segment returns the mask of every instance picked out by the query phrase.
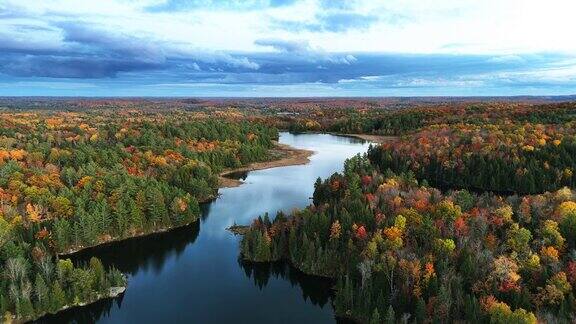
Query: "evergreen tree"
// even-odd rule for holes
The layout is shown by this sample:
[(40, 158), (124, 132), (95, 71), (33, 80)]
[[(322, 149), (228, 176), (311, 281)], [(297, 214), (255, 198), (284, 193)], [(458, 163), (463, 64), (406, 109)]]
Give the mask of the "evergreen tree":
[(270, 245), (267, 241), (265, 237), (260, 233), (256, 238), (256, 243), (255, 260), (260, 262), (265, 261), (271, 261), (271, 256)]
[(107, 289), (109, 285), (107, 281), (106, 274), (103, 266), (100, 260), (94, 257), (92, 257), (89, 262), (89, 268), (91, 272), (94, 289), (103, 292)]
[(50, 303), (50, 308), (52, 312), (55, 312), (59, 310), (66, 305), (66, 296), (59, 282), (58, 281), (54, 281), (52, 288), (51, 298)]
[(46, 310), (49, 308), (50, 292), (47, 285), (46, 284), (40, 273), (37, 273), (34, 286), (36, 298), (38, 302), (38, 308), (42, 310)]
[(165, 200), (164, 196), (160, 190), (157, 186), (154, 186), (149, 189), (147, 194), (148, 206), (148, 210), (149, 220), (152, 226), (155, 228), (168, 217), (167, 212)]
[(393, 308), (391, 304), (388, 308), (385, 320), (385, 324), (392, 324), (396, 323), (396, 320), (394, 308)]
[(373, 312), (370, 320), (370, 324), (380, 324), (381, 322), (380, 315), (377, 308), (375, 308)]
[(426, 321), (427, 316), (426, 311), (426, 305), (423, 299), (419, 298), (416, 305), (415, 313), (415, 317), (416, 323), (421, 324), (425, 323)]

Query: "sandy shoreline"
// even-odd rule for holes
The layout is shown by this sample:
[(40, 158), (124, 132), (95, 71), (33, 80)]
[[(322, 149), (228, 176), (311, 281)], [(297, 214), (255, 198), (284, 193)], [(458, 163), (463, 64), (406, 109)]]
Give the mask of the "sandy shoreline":
[(282, 158), (269, 161), (252, 163), (246, 166), (221, 172), (219, 176), (219, 188), (227, 188), (240, 186), (244, 183), (239, 180), (225, 177), (227, 175), (239, 172), (243, 172), (267, 169), (295, 165), (301, 165), (306, 164), (310, 161), (309, 158), (314, 152), (310, 150), (300, 149), (295, 148), (288, 145), (275, 142), (276, 148), (272, 149), (272, 154)]
[[(237, 172), (244, 172), (293, 165), (301, 165), (309, 162), (309, 157), (315, 152), (308, 150), (303, 150), (294, 148), (288, 145), (282, 144), (275, 142), (276, 147), (270, 151), (277, 159), (263, 162), (256, 162), (240, 168), (228, 170), (221, 173), (219, 177), (219, 188), (224, 188), (237, 187), (243, 184), (242, 181), (225, 177), (225, 175)], [(134, 233), (125, 237), (110, 237), (88, 246), (75, 246), (64, 252), (56, 253), (60, 257), (68, 257), (77, 253), (104, 245), (108, 245), (134, 238), (149, 236), (166, 232), (179, 228), (187, 226), (199, 220), (197, 218), (185, 224), (163, 228), (159, 228), (148, 232), (145, 231)], [(217, 195), (213, 196), (198, 203), (205, 203), (215, 199)]]
[[(247, 166), (241, 167), (236, 169), (226, 170), (220, 173), (219, 178), (219, 188), (228, 188), (240, 186), (244, 183), (239, 180), (226, 177), (226, 175), (238, 172), (243, 172), (267, 169), (293, 165), (301, 165), (309, 162), (309, 157), (315, 152), (308, 150), (294, 148), (288, 145), (275, 142), (276, 148), (272, 150), (278, 155), (283, 157), (279, 159), (275, 159), (270, 161), (252, 163)], [(344, 136), (356, 138), (376, 143), (385, 143), (397, 139), (397, 136), (391, 136), (364, 134), (343, 134), (335, 133), (332, 135), (340, 136)]]

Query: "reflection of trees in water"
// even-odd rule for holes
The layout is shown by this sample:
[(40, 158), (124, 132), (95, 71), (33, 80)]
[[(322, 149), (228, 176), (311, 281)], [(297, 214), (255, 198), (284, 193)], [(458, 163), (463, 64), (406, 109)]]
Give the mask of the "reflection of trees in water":
[(199, 234), (200, 228), (200, 222), (198, 221), (187, 226), (175, 229), (170, 231), (113, 243), (89, 249), (74, 255), (72, 258), (75, 263), (87, 263), (91, 257), (96, 257), (100, 259), (106, 267), (114, 266), (122, 272), (134, 275), (142, 270), (153, 269), (155, 273), (159, 273), (162, 269), (167, 259), (172, 256), (179, 257), (187, 246), (194, 243)]
[(305, 274), (292, 266), (286, 262), (282, 261), (269, 263), (259, 263), (249, 262), (239, 259), (239, 263), (248, 278), (253, 278), (254, 284), (261, 290), (267, 285), (271, 276), (289, 281), (294, 286), (300, 286), (304, 300), (310, 300), (313, 305), (317, 305), (321, 307), (332, 301), (334, 281), (330, 279)]
[[(106, 267), (114, 266), (122, 272), (134, 275), (142, 270), (153, 269), (157, 274), (161, 271), (167, 259), (172, 256), (179, 257), (187, 246), (194, 243), (200, 232), (200, 222), (198, 221), (192, 224), (166, 232), (135, 238), (91, 248), (78, 253), (71, 257), (75, 263), (88, 263), (91, 257), (98, 257)], [(95, 323), (103, 316), (108, 315), (115, 302), (120, 309), (124, 294), (113, 299), (107, 299), (82, 307), (75, 308), (44, 317), (37, 323)]]
[(53, 315), (46, 316), (32, 323), (44, 324), (61, 323), (96, 323), (102, 316), (110, 314), (109, 313), (115, 303), (119, 309), (121, 306), (124, 294), (123, 294), (113, 299), (105, 299), (83, 307), (78, 307), (66, 310)]
[(200, 217), (202, 221), (205, 221), (210, 214), (210, 210), (213, 204), (212, 205), (212, 201), (204, 203), (202, 203), (200, 205)]
[(225, 178), (230, 178), (232, 179), (245, 181), (247, 177), (249, 172), (250, 171), (235, 171), (237, 172), (233, 172), (226, 174)]

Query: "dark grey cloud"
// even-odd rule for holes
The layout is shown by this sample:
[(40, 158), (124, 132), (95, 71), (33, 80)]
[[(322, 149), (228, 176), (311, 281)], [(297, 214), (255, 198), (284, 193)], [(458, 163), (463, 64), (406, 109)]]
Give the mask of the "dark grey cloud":
[(123, 35), (114, 35), (98, 29), (79, 24), (67, 23), (61, 23), (53, 27), (61, 30), (64, 38), (60, 41), (27, 41), (22, 39), (4, 38), (0, 34), (0, 73), (16, 76), (33, 77), (76, 78), (94, 78), (115, 77), (119, 72), (140, 71), (161, 68), (165, 62), (165, 58), (162, 53), (140, 39)]
[(37, 54), (48, 54), (53, 52), (59, 49), (59, 45), (54, 43), (48, 42), (38, 42), (34, 43), (24, 40), (20, 39), (16, 39), (8, 35), (0, 33), (0, 57), (11, 53), (30, 54), (28, 55)]
[(115, 77), (119, 72), (144, 71), (154, 69), (159, 69), (161, 66), (157, 64), (141, 62), (142, 61), (113, 58), (88, 57), (84, 56), (78, 57), (46, 55), (39, 56), (34, 54), (33, 56), (15, 57), (10, 58), (5, 56), (0, 57), (0, 73), (21, 77), (39, 77), (62, 78), (102, 78)]
[(329, 64), (352, 64), (356, 62), (356, 58), (352, 54), (332, 53), (313, 48), (308, 41), (300, 40), (290, 40), (272, 38), (256, 40), (254, 44), (258, 45), (273, 48), (281, 54), (289, 54), (293, 64), (300, 60), (305, 64), (315, 64), (321, 68), (326, 68), (322, 65)]
[[(352, 89), (359, 92), (363, 89), (433, 89), (481, 86), (488, 85), (493, 88), (520, 89), (552, 87), (559, 88), (576, 88), (576, 79), (539, 77), (538, 72), (544, 69), (560, 69), (576, 62), (574, 57), (557, 54), (506, 55), (502, 56), (478, 55), (418, 55), (386, 53), (330, 53), (314, 48), (306, 40), (291, 40), (272, 38), (256, 40), (255, 44), (269, 49), (268, 52), (239, 53), (198, 51), (179, 44), (168, 43), (139, 36), (123, 34), (97, 26), (78, 23), (61, 22), (45, 28), (59, 30), (62, 39), (40, 41), (19, 39), (0, 33), (0, 84), (28, 78), (41, 78), (52, 80), (86, 79), (97, 83), (101, 82), (126, 84), (134, 87), (175, 84), (231, 87), (244, 89), (253, 86), (307, 85), (311, 84), (342, 89)], [(332, 29), (359, 27), (349, 22), (352, 18), (337, 17), (325, 25)], [(14, 27), (27, 29), (27, 25)]]
[[(434, 55), (372, 54), (354, 53), (355, 62), (348, 64), (327, 60), (310, 60), (287, 50), (264, 53), (241, 53), (251, 62), (258, 65), (259, 69), (248, 69), (217, 60), (203, 61), (182, 57), (178, 58), (168, 57), (164, 63), (157, 65), (136, 61), (104, 60), (89, 56), (65, 58), (42, 55), (35, 55), (19, 59), (15, 57), (5, 64), (6, 56), (0, 54), (0, 93), (9, 94), (1, 84), (19, 84), (13, 80), (26, 80), (30, 77), (45, 77), (41, 80), (62, 80), (58, 86), (62, 89), (67, 82), (75, 84), (70, 78), (90, 80), (100, 92), (86, 92), (98, 90), (91, 88), (83, 90), (85, 94), (114, 95), (193, 95), (248, 95), (266, 95), (266, 93), (254, 93), (254, 89), (298, 89), (296, 95), (312, 95), (322, 93), (334, 95), (444, 95), (452, 94), (469, 95), (517, 94), (551, 93), (567, 93), (576, 91), (576, 78), (546, 77), (548, 69), (562, 68), (564, 63), (569, 69), (575, 59), (566, 56), (546, 54), (536, 55), (521, 55), (519, 59), (514, 59), (481, 55)], [(276, 95), (290, 95), (289, 91), (274, 90)], [(59, 94), (67, 93), (63, 90)]]
[[(487, 75), (513, 73), (521, 71), (529, 71), (547, 66), (566, 59), (568, 57), (549, 55), (532, 55), (522, 56), (522, 60), (499, 60), (492, 56), (474, 55), (419, 55), (397, 54), (369, 54), (355, 53), (353, 63), (345, 64), (337, 60), (321, 59), (312, 60), (288, 51), (281, 52), (244, 54), (252, 61), (259, 65), (259, 70), (251, 71), (229, 67), (216, 63), (199, 63), (200, 72), (189, 68), (186, 72), (182, 68), (186, 61), (169, 62), (167, 70), (172, 76), (169, 81), (174, 82), (233, 84), (261, 84), (261, 85), (314, 83), (333, 84), (355, 80), (360, 81), (375, 79), (382, 86), (396, 86), (413, 87), (430, 86), (430, 82), (422, 82), (422, 80), (459, 81), (470, 77), (477, 78)], [(495, 82), (498, 78), (486, 79), (486, 82)], [(336, 54), (329, 54), (336, 58)]]
[(315, 83), (336, 84), (345, 80), (362, 80), (366, 77), (379, 76), (379, 81), (422, 79), (458, 79), (464, 76), (524, 71), (551, 66), (569, 58), (565, 56), (551, 54), (504, 56), (470, 55), (419, 55), (397, 54), (329, 53), (313, 49), (307, 41), (275, 39), (260, 39), (255, 44), (272, 48), (275, 52), (257, 53), (214, 53), (185, 50), (126, 35), (112, 33), (88, 26), (62, 22), (59, 26), (62, 30), (63, 40), (61, 47), (9, 42), (0, 42), (0, 73), (10, 76), (22, 77), (77, 78), (117, 78), (140, 75), (149, 82), (174, 82), (238, 84), (284, 84)]
[(83, 47), (83, 50), (87, 50), (93, 53), (103, 53), (115, 57), (128, 57), (135, 60), (152, 63), (161, 63), (165, 61), (165, 56), (160, 47), (153, 43), (141, 38), (120, 34), (113, 34), (94, 27), (81, 24), (67, 22), (58, 25), (64, 33), (64, 41), (77, 44)]
[(186, 64), (182, 65), (184, 73), (200, 71), (200, 62), (210, 71), (222, 71), (226, 70), (236, 72), (244, 70), (254, 71), (260, 67), (243, 55), (235, 55), (219, 52), (208, 52), (196, 51), (179, 47), (175, 44), (170, 44), (139, 37), (109, 31), (97, 26), (67, 22), (62, 22), (53, 26), (61, 31), (62, 39), (55, 41), (30, 41), (14, 38), (9, 35), (0, 33), (0, 73), (14, 76), (66, 78), (106, 78), (117, 77), (119, 73), (155, 70), (161, 71), (170, 69), (178, 65), (181, 59), (186, 59)]

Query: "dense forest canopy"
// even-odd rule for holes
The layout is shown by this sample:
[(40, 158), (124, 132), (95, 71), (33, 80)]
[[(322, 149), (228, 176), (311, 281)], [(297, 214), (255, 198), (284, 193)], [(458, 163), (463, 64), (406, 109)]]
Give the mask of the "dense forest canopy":
[(79, 265), (59, 257), (103, 243), (175, 228), (197, 221), (200, 203), (216, 197), (221, 172), (277, 157), (272, 154), (279, 129), (301, 132), (315, 131), (380, 136), (382, 144), (371, 148), (366, 156), (353, 157), (345, 165), (344, 172), (316, 182), (312, 205), (301, 211), (257, 218), (245, 234), (240, 247), (245, 261), (266, 262), (286, 259), (303, 272), (337, 279), (334, 304), (337, 315), (373, 323), (407, 320), (418, 323), (463, 321), (496, 323), (550, 321), (574, 321), (576, 273), (576, 198), (573, 190), (576, 180), (576, 103), (565, 102), (552, 103), (534, 99), (522, 101), (431, 98), (411, 101), (402, 99), (193, 100), (123, 99), (58, 100), (1, 98), (0, 123), (0, 313), (7, 320), (24, 320), (112, 295), (127, 284), (125, 276), (112, 267), (106, 270), (98, 259)]
[(102, 243), (185, 225), (197, 220), (200, 212), (199, 203), (215, 196), (218, 186), (218, 174), (223, 170), (269, 159), (268, 153), (278, 135), (277, 130), (261, 124), (190, 115), (182, 113), (158, 114), (111, 112), (105, 114), (61, 112), (20, 112), (0, 114), (0, 261), (2, 272), (0, 276), (0, 314), (13, 314), (19, 319), (29, 319), (48, 312), (54, 312), (65, 306), (93, 300), (107, 295), (110, 287), (125, 285), (123, 276), (114, 269), (107, 273), (96, 258), (84, 267), (76, 267), (66, 260), (54, 261), (54, 254), (72, 252)]
[(268, 214), (256, 219), (244, 235), (241, 245), (242, 258), (255, 262), (285, 260), (306, 273), (337, 279), (334, 307), (338, 315), (362, 322), (391, 323), (402, 321), (419, 323), (466, 322), (507, 323), (574, 322), (576, 310), (576, 195), (573, 189), (576, 183), (576, 105), (572, 103), (537, 105), (489, 103), (428, 107), (418, 107), (386, 112), (353, 111), (331, 124), (308, 121), (296, 122), (294, 129), (305, 130), (309, 126), (336, 132), (389, 135), (382, 144), (371, 148), (366, 156), (358, 156), (347, 161), (343, 172), (316, 182), (313, 205), (289, 215), (280, 212), (272, 219)]
[(337, 278), (335, 306), (338, 315), (375, 323), (385, 320), (392, 323), (406, 317), (418, 323), (455, 321), (509, 323), (536, 323), (536, 319), (572, 321), (576, 307), (573, 288), (576, 283), (576, 261), (574, 254), (576, 239), (576, 195), (568, 188), (536, 195), (503, 197), (492, 194), (476, 194), (463, 190), (443, 192), (419, 182), (409, 174), (380, 173), (365, 157), (359, 156), (348, 161), (343, 174), (335, 174), (326, 180), (317, 182), (312, 206), (288, 216), (281, 213), (272, 220), (266, 215), (255, 220), (242, 240), (241, 249), (244, 259), (260, 262), (285, 259), (306, 273)]
[(492, 124), (478, 125), (462, 124), (430, 126), (410, 135), (386, 143), (370, 150), (369, 155), (372, 162), (382, 170), (391, 169), (397, 172), (413, 172), (417, 178), (443, 188), (448, 187), (467, 188), (475, 190), (486, 190), (499, 192), (536, 193), (558, 189), (564, 186), (574, 187), (576, 183), (576, 122), (568, 122), (563, 124), (548, 125), (538, 124)]

